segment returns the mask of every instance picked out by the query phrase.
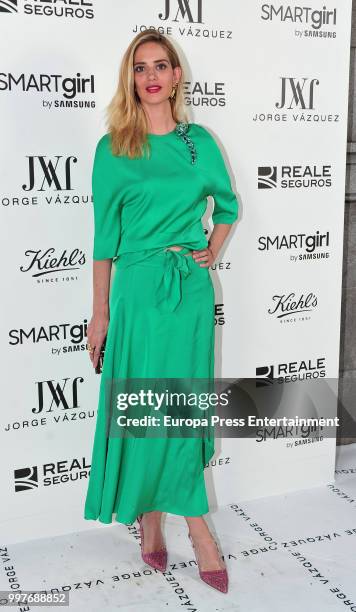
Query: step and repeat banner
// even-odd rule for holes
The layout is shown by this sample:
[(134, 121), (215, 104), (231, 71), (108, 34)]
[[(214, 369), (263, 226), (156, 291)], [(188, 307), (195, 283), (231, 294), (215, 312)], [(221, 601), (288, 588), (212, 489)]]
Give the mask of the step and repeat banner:
[[(96, 142), (105, 132), (105, 109), (115, 91), (122, 54), (136, 33), (152, 27), (171, 37), (181, 56), (186, 73), (185, 97), (191, 121), (204, 125), (218, 141), (240, 204), (239, 217), (211, 271), (216, 293), (216, 377), (257, 379), (262, 386), (281, 379), (284, 399), (298, 414), (304, 380), (337, 381), (339, 351), (351, 0), (270, 3), (203, 0), (136, 0), (124, 6), (114, 0), (0, 0), (0, 100), (2, 121), (0, 202), (1, 206), (2, 313), (1, 322), (2, 355), (1, 478), (0, 540), (6, 543), (104, 526), (82, 519), (96, 416), (99, 378), (94, 372), (87, 353), (86, 334), (91, 315), (93, 223), (91, 173)], [(211, 506), (325, 484), (333, 480), (335, 439), (320, 436), (307, 445), (311, 432), (292, 431), (285, 437), (277, 429), (261, 428), (256, 439), (238, 438), (216, 439), (216, 454), (205, 471)], [(325, 387), (336, 413), (337, 384)], [(213, 201), (209, 198), (204, 226), (210, 233)]]

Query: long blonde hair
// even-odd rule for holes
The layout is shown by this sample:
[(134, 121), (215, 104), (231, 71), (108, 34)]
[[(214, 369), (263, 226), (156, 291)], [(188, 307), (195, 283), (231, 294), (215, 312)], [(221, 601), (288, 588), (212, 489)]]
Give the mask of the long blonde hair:
[(133, 62), (135, 52), (139, 45), (145, 42), (154, 41), (161, 45), (166, 51), (173, 69), (178, 66), (182, 69), (182, 75), (177, 86), (174, 98), (169, 98), (171, 105), (172, 115), (174, 122), (189, 121), (185, 108), (183, 93), (184, 73), (178, 53), (167, 37), (152, 29), (138, 33), (131, 42), (123, 56), (119, 73), (119, 79), (116, 91), (106, 110), (107, 116), (106, 125), (111, 137), (112, 154), (117, 155), (126, 155), (130, 158), (142, 157), (145, 148), (149, 154), (149, 149), (147, 137), (148, 125), (146, 114), (134, 89), (134, 81)]

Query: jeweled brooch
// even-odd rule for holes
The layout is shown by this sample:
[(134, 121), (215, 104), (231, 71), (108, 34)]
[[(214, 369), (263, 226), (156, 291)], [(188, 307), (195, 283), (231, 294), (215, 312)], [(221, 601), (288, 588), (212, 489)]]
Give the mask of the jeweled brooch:
[(181, 138), (185, 142), (189, 149), (191, 154), (191, 163), (194, 164), (196, 160), (197, 154), (195, 146), (189, 135), (187, 133), (191, 124), (183, 122), (178, 122), (175, 129), (177, 136)]

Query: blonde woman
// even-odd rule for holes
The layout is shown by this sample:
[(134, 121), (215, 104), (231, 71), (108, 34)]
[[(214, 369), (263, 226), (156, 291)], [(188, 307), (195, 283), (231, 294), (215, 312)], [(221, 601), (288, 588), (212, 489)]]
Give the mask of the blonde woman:
[[(117, 90), (108, 108), (108, 132), (101, 137), (96, 147), (92, 179), (95, 229), (93, 255), (93, 315), (88, 328), (88, 348), (93, 366), (97, 367), (101, 348), (106, 340), (90, 475), (84, 513), (86, 519), (111, 523), (114, 515), (117, 522), (131, 524), (137, 519), (140, 527), (142, 559), (163, 572), (167, 562), (167, 552), (161, 530), (161, 512), (184, 516), (202, 580), (222, 592), (228, 592), (228, 576), (216, 542), (202, 515), (209, 512), (203, 469), (214, 454), (214, 437), (168, 437), (108, 436), (106, 430), (105, 381), (115, 379), (210, 379), (214, 377), (214, 290), (209, 270), (238, 215), (238, 205), (219, 147), (208, 131), (198, 123), (188, 123), (183, 100), (184, 74), (178, 54), (169, 39), (153, 30), (138, 33), (129, 45), (122, 60)], [(207, 241), (201, 220), (205, 212), (209, 194), (214, 198), (213, 231)], [(112, 264), (115, 272), (111, 281)]]

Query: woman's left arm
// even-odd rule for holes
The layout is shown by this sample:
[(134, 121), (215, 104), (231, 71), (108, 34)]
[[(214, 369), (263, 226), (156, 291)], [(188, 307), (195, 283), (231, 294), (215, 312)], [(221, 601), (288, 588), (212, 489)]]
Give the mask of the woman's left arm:
[(231, 229), (232, 225), (238, 218), (239, 204), (236, 195), (233, 190), (225, 162), (219, 147), (213, 137), (209, 134), (210, 138), (209, 173), (211, 177), (213, 186), (211, 195), (214, 197), (214, 209), (212, 215), (212, 219), (214, 227), (206, 248), (198, 251), (193, 251), (193, 257), (196, 262), (206, 262), (199, 265), (202, 267), (208, 267), (213, 264), (225, 240)]

